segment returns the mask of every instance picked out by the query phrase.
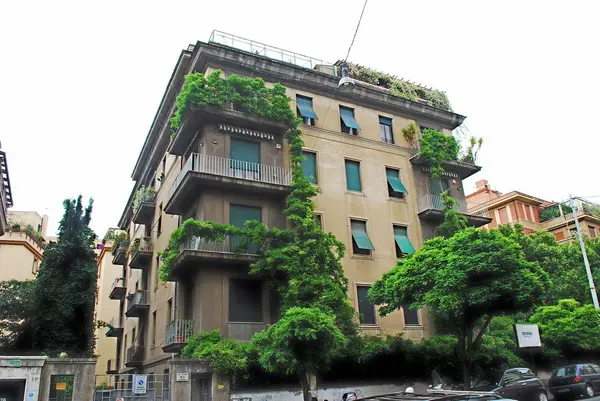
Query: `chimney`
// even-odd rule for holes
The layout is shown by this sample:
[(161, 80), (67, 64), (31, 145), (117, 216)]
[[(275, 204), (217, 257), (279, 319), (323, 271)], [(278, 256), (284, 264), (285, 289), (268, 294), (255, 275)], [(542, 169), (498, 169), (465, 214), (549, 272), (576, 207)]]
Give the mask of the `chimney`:
[(479, 190), (486, 188), (489, 189), (489, 185), (487, 180), (483, 179), (476, 182), (476, 189)]

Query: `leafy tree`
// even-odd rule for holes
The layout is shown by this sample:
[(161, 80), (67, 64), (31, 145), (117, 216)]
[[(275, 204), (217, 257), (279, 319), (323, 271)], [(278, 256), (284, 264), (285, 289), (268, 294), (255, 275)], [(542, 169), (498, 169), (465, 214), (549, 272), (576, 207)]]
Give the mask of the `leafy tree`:
[(430, 169), (430, 176), (435, 179), (439, 179), (444, 171), (442, 164), (443, 161), (455, 161), (458, 159), (459, 145), (453, 136), (448, 136), (437, 130), (431, 129), (425, 129), (422, 136), (419, 140), (420, 144), (420, 157), (421, 157), (428, 162)]
[(0, 282), (0, 350), (7, 350), (11, 348), (30, 347), (23, 343), (31, 340), (27, 335), (31, 330), (31, 318), (33, 314), (33, 303), (34, 281), (18, 281), (12, 280), (10, 281)]
[(440, 237), (425, 242), (424, 247), (406, 258), (399, 260), (395, 268), (387, 273), (372, 286), (369, 294), (374, 303), (381, 305), (380, 314), (384, 316), (406, 305), (414, 308), (427, 306), (435, 313), (444, 317), (447, 330), (457, 338), (458, 358), (461, 364), (464, 384), (469, 385), (474, 354), (481, 346), (483, 336), (493, 317), (528, 310), (541, 300), (551, 283), (547, 273), (543, 271), (537, 263), (527, 261), (518, 243), (495, 230), (486, 231), (469, 228), (457, 233), (447, 239)]
[(46, 248), (35, 284), (34, 297), (35, 315), (33, 321), (34, 346), (51, 354), (66, 352), (72, 355), (88, 356), (92, 354), (94, 343), (94, 325), (93, 318), (97, 271), (95, 254), (93, 250), (94, 233), (89, 227), (93, 201), (84, 209), (81, 195), (76, 200), (68, 199), (63, 202), (65, 211), (58, 230), (58, 241)]
[(557, 350), (569, 359), (581, 356), (589, 356), (590, 352), (600, 353), (600, 311), (589, 304), (583, 306), (578, 302), (572, 299), (562, 299), (556, 305), (539, 307), (530, 319), (530, 323), (538, 323), (545, 347)]
[(458, 202), (450, 196), (445, 190), (442, 194), (442, 200), (444, 219), (442, 223), (437, 228), (437, 234), (443, 237), (448, 238), (452, 236), (456, 233), (468, 227), (468, 222), (466, 217), (458, 211)]

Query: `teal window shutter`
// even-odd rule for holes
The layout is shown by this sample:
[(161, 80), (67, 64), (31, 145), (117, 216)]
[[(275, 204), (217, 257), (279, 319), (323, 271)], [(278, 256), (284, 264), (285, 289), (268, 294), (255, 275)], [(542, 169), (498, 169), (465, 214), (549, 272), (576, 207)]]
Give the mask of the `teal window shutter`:
[(260, 157), (260, 143), (233, 138), (230, 139), (230, 150), (231, 168), (240, 171), (259, 171)]
[(303, 117), (311, 118), (316, 120), (317, 116), (313, 109), (313, 102), (311, 98), (301, 96), (297, 96), (296, 101), (297, 109), (300, 115)]
[(415, 250), (407, 236), (407, 228), (399, 226), (394, 226), (394, 235), (396, 243), (403, 254), (411, 254), (415, 252)]
[(243, 228), (246, 222), (250, 220), (255, 220), (261, 223), (261, 208), (235, 204), (230, 204), (230, 216), (229, 223), (234, 226), (239, 228)]
[(340, 106), (340, 116), (345, 125), (350, 128), (353, 128), (359, 131), (360, 127), (355, 119), (354, 115), (354, 111), (353, 109)]
[(346, 178), (347, 184), (347, 189), (354, 191), (362, 191), (360, 176), (360, 163), (356, 161), (346, 160), (345, 161)]
[(403, 193), (407, 193), (407, 191), (405, 187), (401, 181), (399, 175), (399, 170), (388, 168), (386, 168), (386, 174), (388, 183), (394, 192)]
[(380, 124), (382, 124), (390, 126), (392, 125), (392, 119), (387, 117), (379, 116), (379, 120)]
[(315, 184), (318, 182), (317, 175), (316, 154), (312, 152), (303, 151), (303, 155), (305, 159), (302, 162), (302, 168), (304, 176), (312, 183)]
[(355, 243), (358, 248), (364, 250), (368, 250), (370, 251), (375, 249), (366, 231), (366, 223), (363, 221), (351, 221), (351, 226), (352, 236)]

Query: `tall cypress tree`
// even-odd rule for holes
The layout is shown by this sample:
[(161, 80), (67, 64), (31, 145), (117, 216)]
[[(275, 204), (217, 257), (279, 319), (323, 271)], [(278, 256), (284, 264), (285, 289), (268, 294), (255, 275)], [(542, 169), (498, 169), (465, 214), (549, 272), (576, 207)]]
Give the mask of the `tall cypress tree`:
[(76, 199), (68, 199), (63, 202), (65, 212), (59, 226), (57, 242), (48, 246), (44, 252), (44, 256), (35, 285), (35, 315), (33, 323), (33, 337), (34, 347), (53, 355), (65, 351), (71, 356), (91, 356), (94, 345), (94, 327), (93, 316), (96, 291), (97, 267), (93, 247), (95, 235), (89, 226), (91, 216), (93, 200), (90, 199), (88, 206), (84, 209), (81, 195)]

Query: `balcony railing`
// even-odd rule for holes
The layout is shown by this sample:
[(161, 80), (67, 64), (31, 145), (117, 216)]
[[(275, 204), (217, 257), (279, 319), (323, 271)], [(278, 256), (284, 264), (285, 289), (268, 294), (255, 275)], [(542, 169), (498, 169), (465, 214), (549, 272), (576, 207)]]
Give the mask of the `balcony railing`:
[(108, 323), (109, 328), (105, 335), (107, 336), (105, 337), (119, 337), (121, 336), (123, 332), (123, 327), (117, 327), (121, 325), (118, 323), (116, 323), (116, 319), (113, 317)]
[(127, 309), (125, 314), (129, 317), (139, 317), (149, 309), (150, 292), (145, 290), (137, 290), (128, 300)]
[(194, 328), (194, 321), (190, 320), (185, 320), (181, 319), (172, 321), (166, 328), (165, 342), (165, 346), (163, 348), (163, 352), (176, 352), (185, 346), (187, 339), (193, 334)]
[(200, 251), (218, 253), (223, 253), (245, 255), (257, 256), (258, 252), (258, 249), (256, 245), (251, 245), (246, 249), (241, 249), (237, 250), (236, 247), (240, 245), (240, 240), (235, 237), (227, 236), (220, 244), (212, 240), (210, 240), (200, 237), (193, 237), (189, 240), (184, 242), (181, 246), (180, 251), (182, 252), (186, 250)]
[(280, 167), (242, 161), (215, 156), (193, 153), (188, 159), (186, 163), (172, 185), (169, 192), (169, 198), (173, 195), (183, 180), (186, 174), (191, 171), (220, 176), (283, 186), (289, 186), (291, 182), (291, 171)]
[(127, 349), (126, 356), (126, 366), (130, 367), (135, 366), (140, 366), (143, 364), (144, 356), (144, 346), (137, 345), (131, 347)]
[(116, 363), (116, 360), (109, 359), (108, 361), (107, 359), (107, 366), (106, 373), (109, 374), (113, 374), (119, 371)]
[[(430, 210), (442, 211), (444, 208), (442, 195), (432, 194), (428, 194), (418, 199), (418, 212), (419, 214), (424, 212)], [(468, 214), (468, 215), (486, 218), (489, 218), (489, 212), (487, 208), (482, 208), (474, 212), (469, 213), (468, 209), (467, 202), (463, 200), (457, 200), (458, 204), (453, 207), (453, 209), (463, 214)]]
[(109, 296), (110, 299), (120, 299), (125, 295), (126, 291), (125, 282), (124, 278), (116, 278), (112, 285), (111, 290)]

